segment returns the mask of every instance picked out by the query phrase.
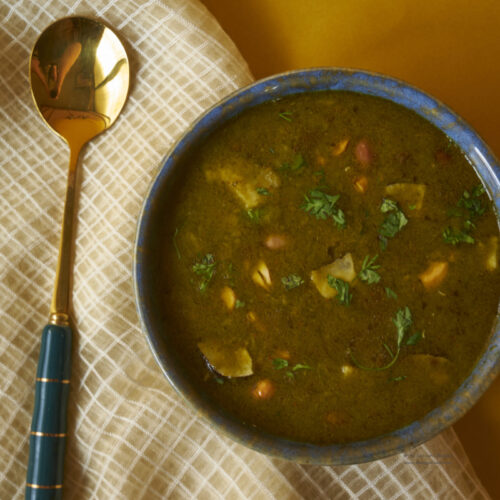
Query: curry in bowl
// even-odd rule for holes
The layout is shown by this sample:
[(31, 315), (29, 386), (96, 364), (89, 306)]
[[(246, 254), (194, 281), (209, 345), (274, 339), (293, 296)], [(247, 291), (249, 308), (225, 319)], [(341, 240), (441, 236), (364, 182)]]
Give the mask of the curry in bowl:
[(358, 442), (396, 431), (420, 419), (449, 399), (472, 371), (490, 339), (497, 312), (500, 287), (498, 264), (498, 223), (492, 202), (466, 156), (445, 134), (416, 113), (385, 99), (353, 92), (325, 91), (284, 96), (246, 109), (216, 129), (182, 161), (172, 188), (156, 211), (158, 236), (153, 285), (157, 324), (196, 390), (225, 414), (251, 428), (292, 441), (323, 445)]

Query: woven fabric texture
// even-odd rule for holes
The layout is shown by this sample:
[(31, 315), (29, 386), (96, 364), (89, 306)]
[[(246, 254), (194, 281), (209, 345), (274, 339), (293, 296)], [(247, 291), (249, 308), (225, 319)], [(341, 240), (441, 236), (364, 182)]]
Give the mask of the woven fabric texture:
[(453, 430), (448, 430), (410, 453), (358, 466), (340, 467), (303, 466), (260, 455), (218, 434), (188, 408), (160, 373), (141, 332), (133, 299), (132, 257), (137, 218), (146, 190), (169, 146), (201, 112), (228, 93), (250, 82), (252, 77), (244, 60), (207, 10), (194, 0), (136, 1), (0, 0), (0, 307), (0, 499), (23, 497), (28, 453), (28, 439), (41, 330), (47, 319), (55, 272), (68, 156), (67, 147), (43, 124), (33, 104), (29, 89), (28, 66), (30, 51), (39, 33), (54, 20), (72, 14), (89, 15), (105, 21), (126, 41), (133, 75), (130, 97), (116, 125), (87, 145), (81, 157), (82, 179), (76, 242), (73, 298), (76, 331), (69, 413), (69, 435), (66, 458), (65, 499), (188, 499), (303, 498), (416, 499), (445, 498), (472, 499), (487, 498)]

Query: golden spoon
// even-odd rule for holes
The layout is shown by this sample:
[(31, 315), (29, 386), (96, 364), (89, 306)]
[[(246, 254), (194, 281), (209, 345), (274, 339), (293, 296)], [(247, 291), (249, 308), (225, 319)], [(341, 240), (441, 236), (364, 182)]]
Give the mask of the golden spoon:
[(43, 329), (36, 381), (35, 400), (30, 439), (30, 451), (27, 476), (26, 499), (62, 498), (64, 456), (66, 436), (66, 417), (71, 363), (70, 286), (72, 264), (73, 230), (76, 208), (75, 198), (76, 174), (79, 154), (83, 145), (113, 124), (126, 101), (129, 85), (129, 62), (123, 45), (114, 33), (100, 22), (82, 17), (68, 17), (55, 22), (42, 33), (35, 44), (30, 58), (30, 83), (35, 103), (45, 123), (67, 142), (70, 152), (68, 179), (55, 284), (48, 325)]

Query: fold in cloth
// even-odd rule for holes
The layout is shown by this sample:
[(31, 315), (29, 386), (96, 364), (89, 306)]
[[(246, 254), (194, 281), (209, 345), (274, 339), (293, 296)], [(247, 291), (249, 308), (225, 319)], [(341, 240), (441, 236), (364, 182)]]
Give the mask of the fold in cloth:
[(68, 157), (67, 147), (41, 122), (30, 96), (28, 69), (30, 51), (39, 33), (57, 18), (74, 14), (94, 16), (112, 26), (126, 43), (131, 62), (132, 84), (129, 100), (116, 124), (85, 147), (80, 163), (83, 170), (76, 241), (73, 295), (74, 299), (75, 343), (69, 413), (69, 430), (65, 475), (65, 499), (246, 498), (349, 498), (370, 499), (487, 498), (452, 428), (409, 453), (358, 466), (333, 467), (305, 466), (263, 456), (218, 434), (186, 406), (162, 375), (151, 354), (139, 326), (134, 304), (131, 268), (137, 218), (146, 190), (169, 146), (201, 112), (227, 94), (253, 79), (243, 58), (206, 9), (195, 1), (75, 1), (70, 8), (59, 0), (41, 2), (0, 0), (0, 120), (0, 322), (3, 326), (0, 341), (0, 498), (23, 497), (28, 453), (28, 435), (33, 407), (34, 383), (42, 327), (47, 319), (55, 272)]

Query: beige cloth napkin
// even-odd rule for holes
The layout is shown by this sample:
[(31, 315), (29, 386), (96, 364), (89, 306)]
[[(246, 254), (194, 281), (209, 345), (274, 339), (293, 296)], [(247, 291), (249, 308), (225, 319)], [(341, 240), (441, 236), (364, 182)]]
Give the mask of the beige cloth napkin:
[(0, 0), (0, 380), (0, 499), (23, 497), (35, 375), (41, 331), (47, 319), (56, 263), (68, 153), (63, 143), (43, 125), (31, 100), (27, 69), (31, 48), (41, 30), (57, 18), (73, 14), (90, 15), (109, 23), (127, 42), (134, 79), (128, 103), (114, 127), (93, 141), (84, 152), (74, 282), (74, 307), (76, 330), (69, 414), (70, 429), (66, 460), (65, 499), (190, 499), (301, 498), (466, 499), (487, 498), (453, 430), (448, 430), (410, 453), (359, 466), (337, 467), (303, 466), (264, 456), (222, 437), (194, 414), (167, 383), (154, 361), (138, 323), (133, 297), (132, 276), (132, 252), (137, 216), (150, 181), (173, 140), (205, 109), (228, 93), (252, 81), (249, 69), (233, 44), (206, 9), (194, 0), (144, 1), (60, 1)]

